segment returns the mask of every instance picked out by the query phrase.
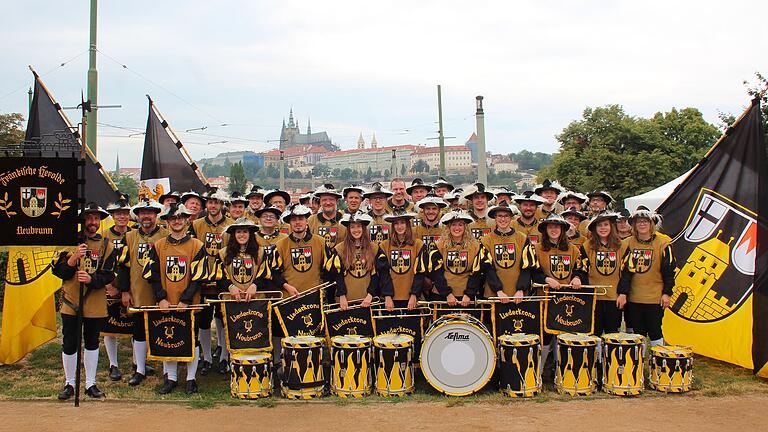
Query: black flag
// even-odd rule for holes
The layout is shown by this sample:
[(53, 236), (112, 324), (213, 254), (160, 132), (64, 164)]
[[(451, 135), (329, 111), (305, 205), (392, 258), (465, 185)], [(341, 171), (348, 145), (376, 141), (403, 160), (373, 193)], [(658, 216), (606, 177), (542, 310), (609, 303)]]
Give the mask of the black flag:
[(144, 144), (141, 174), (141, 180), (169, 178), (171, 190), (182, 191), (194, 190), (200, 194), (208, 189), (198, 176), (197, 167), (194, 161), (188, 161), (181, 152), (183, 146), (181, 142), (173, 139), (169, 133), (167, 121), (163, 120), (152, 100), (149, 96), (149, 111)]
[[(80, 145), (79, 134), (72, 125), (59, 105), (42, 82), (39, 76), (34, 71), (35, 86), (33, 99), (29, 114), (29, 119), (26, 132), (25, 141), (32, 143), (46, 145), (54, 145), (59, 144), (70, 145), (76, 142)], [(86, 149), (85, 174), (86, 181), (85, 196), (85, 202), (96, 202), (103, 207), (119, 198), (116, 187), (106, 170), (101, 170), (102, 166), (90, 151)]]
[(663, 217), (663, 230), (673, 237), (672, 246), (678, 265), (670, 310), (674, 313), (664, 314), (664, 336), (673, 343), (691, 345), (697, 353), (749, 367), (762, 376), (768, 376), (768, 275), (766, 271), (766, 245), (768, 205), (768, 166), (759, 99), (755, 99), (750, 106), (726, 132), (685, 180), (658, 209)]

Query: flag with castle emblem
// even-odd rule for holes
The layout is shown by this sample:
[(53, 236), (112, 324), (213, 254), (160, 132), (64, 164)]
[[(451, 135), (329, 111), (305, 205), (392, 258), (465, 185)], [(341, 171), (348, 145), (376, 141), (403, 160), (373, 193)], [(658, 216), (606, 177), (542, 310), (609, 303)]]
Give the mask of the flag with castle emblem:
[(658, 209), (663, 217), (663, 230), (672, 236), (672, 247), (678, 264), (670, 309), (664, 316), (663, 331), (668, 343), (691, 346), (696, 353), (753, 369), (756, 374), (768, 378), (768, 276), (766, 272), (766, 260), (768, 200), (768, 172), (765, 138), (759, 100), (755, 99), (751, 105), (710, 150), (704, 158)]

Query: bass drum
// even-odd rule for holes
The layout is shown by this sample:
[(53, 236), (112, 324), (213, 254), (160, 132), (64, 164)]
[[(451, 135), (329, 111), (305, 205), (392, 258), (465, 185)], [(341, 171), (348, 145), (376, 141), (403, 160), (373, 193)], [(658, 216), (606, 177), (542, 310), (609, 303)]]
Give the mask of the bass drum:
[(438, 391), (450, 396), (467, 396), (480, 390), (490, 381), (496, 366), (496, 357), (495, 348), (490, 333), (480, 320), (468, 314), (449, 314), (438, 319), (428, 329), (421, 350), (421, 369), (427, 381)]

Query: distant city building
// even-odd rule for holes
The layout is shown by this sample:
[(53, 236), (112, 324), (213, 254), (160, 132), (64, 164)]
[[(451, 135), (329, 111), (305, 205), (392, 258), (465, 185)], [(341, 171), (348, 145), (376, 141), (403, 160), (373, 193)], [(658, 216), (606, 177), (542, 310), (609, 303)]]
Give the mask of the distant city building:
[(397, 146), (382, 147), (363, 149), (358, 149), (330, 152), (323, 155), (320, 159), (320, 163), (325, 164), (332, 170), (337, 168), (341, 170), (345, 168), (350, 168), (360, 173), (366, 173), (369, 167), (375, 173), (383, 173), (389, 169), (391, 173), (392, 165), (392, 150), (395, 150), (395, 164), (398, 176), (404, 164), (406, 168), (406, 172), (409, 171), (412, 165), (412, 154), (420, 148), (414, 145), (399, 145)]
[(253, 163), (259, 166), (264, 166), (264, 155), (249, 151), (236, 151), (234, 152), (227, 152), (218, 154), (215, 158), (202, 159), (199, 161), (199, 165), (211, 165), (222, 166), (229, 162), (231, 165), (239, 162), (246, 163)]
[[(445, 146), (445, 163), (447, 172), (466, 171), (470, 170), (472, 166), (471, 155), (470, 149), (466, 146)], [(439, 147), (418, 147), (412, 155), (412, 162), (415, 164), (418, 160), (422, 160), (429, 166), (430, 170), (439, 168), (440, 164), (440, 156)]]
[[(322, 157), (329, 152), (325, 147), (317, 145), (308, 145), (283, 150), (283, 155), (286, 166), (290, 168), (295, 168), (315, 165), (320, 162)], [(280, 165), (280, 150), (275, 149), (261, 154), (264, 156), (264, 166)]]
[(477, 141), (477, 137), (476, 133), (473, 132), (472, 134), (467, 141), (466, 140), (465, 146), (469, 148), (471, 152), (471, 162), (473, 163), (477, 163), (478, 159), (477, 146), (478, 145)]
[(518, 163), (512, 160), (506, 155), (495, 154), (490, 156), (490, 166), (494, 168), (497, 173), (504, 172), (516, 172), (518, 169)]
[(212, 187), (216, 187), (223, 190), (227, 190), (229, 186), (230, 182), (229, 177), (223, 176), (219, 176), (217, 177), (207, 177), (208, 182)]
[(320, 132), (312, 133), (311, 128), (310, 121), (308, 120), (306, 135), (301, 133), (298, 122), (294, 120), (292, 109), (290, 110), (288, 125), (283, 121), (280, 137), (280, 141), (279, 150), (285, 150), (298, 147), (311, 146), (320, 146), (325, 147), (328, 151), (337, 149), (331, 141), (326, 132)]
[(125, 176), (129, 176), (129, 177), (138, 182), (140, 179), (141, 172), (141, 168), (127, 168), (119, 167), (119, 172), (118, 170), (119, 175)]

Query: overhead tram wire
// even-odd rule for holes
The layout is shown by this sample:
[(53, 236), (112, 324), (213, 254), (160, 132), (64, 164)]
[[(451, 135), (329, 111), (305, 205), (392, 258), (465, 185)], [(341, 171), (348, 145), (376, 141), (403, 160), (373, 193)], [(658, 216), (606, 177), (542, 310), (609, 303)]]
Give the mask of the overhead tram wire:
[[(37, 75), (42, 78), (63, 67), (67, 65), (71, 62), (85, 54), (90, 50), (86, 49), (69, 59), (62, 62), (57, 66), (52, 68), (46, 72)], [(29, 83), (25, 83), (19, 87), (1, 96), (0, 97), (0, 101), (22, 90), (26, 89), (29, 85)]]

